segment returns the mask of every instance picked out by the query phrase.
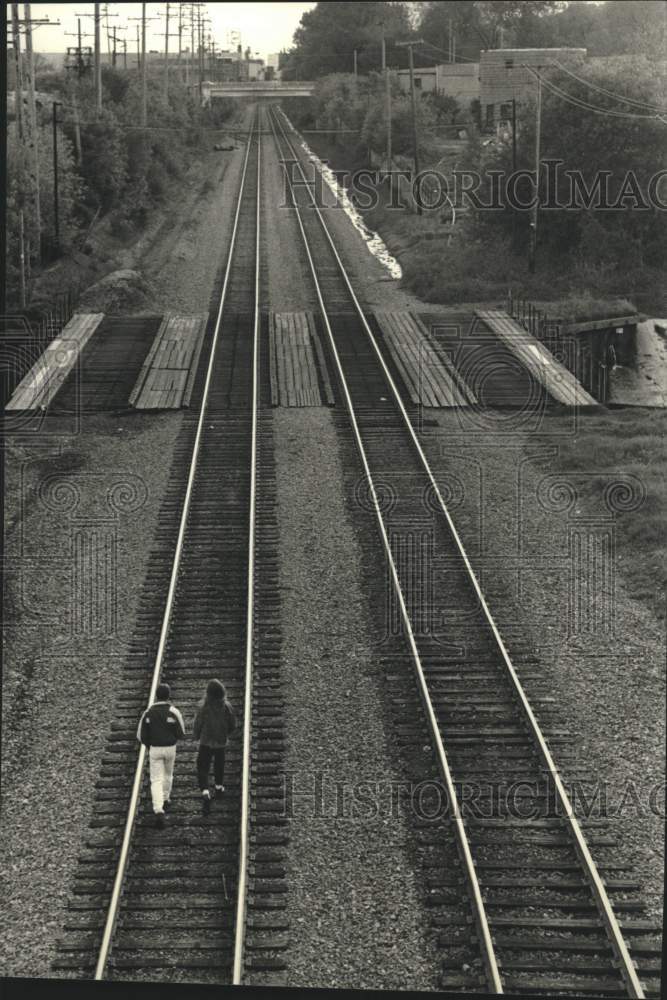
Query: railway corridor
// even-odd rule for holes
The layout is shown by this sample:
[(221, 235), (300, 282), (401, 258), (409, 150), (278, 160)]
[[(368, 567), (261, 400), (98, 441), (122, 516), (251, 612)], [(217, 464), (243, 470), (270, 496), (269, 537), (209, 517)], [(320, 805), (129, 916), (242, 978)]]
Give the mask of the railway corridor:
[[(643, 919), (637, 884), (612, 839), (594, 824), (582, 829), (574, 817), (550, 747), (573, 773), (582, 766), (570, 738), (518, 630), (506, 647), (447, 507), (447, 496), (422, 444), (420, 409), (411, 405), (394, 362), (327, 225), (341, 226), (334, 209), (320, 215), (306, 183), (293, 188), (294, 207), (276, 206), (279, 160), (304, 161), (284, 113), (260, 106), (248, 142), (234, 231), (218, 301), (205, 334), (191, 414), (184, 423), (155, 553), (146, 579), (144, 609), (116, 722), (107, 742), (87, 846), (74, 882), (70, 918), (53, 967), (63, 974), (118, 978), (273, 984), (639, 996), (657, 991), (658, 945), (654, 924)], [(205, 681), (216, 673), (226, 682), (242, 723), (230, 751), (229, 793), (210, 816), (201, 816), (191, 781), (192, 750), (182, 749), (173, 810), (165, 832), (152, 829), (142, 757), (137, 763), (131, 724), (160, 678), (170, 681), (177, 703), (190, 717)], [(320, 391), (330, 376), (335, 405), (305, 422), (306, 408), (272, 410), (271, 330), (268, 315), (288, 308), (314, 313), (313, 359)], [(155, 665), (152, 678), (144, 668), (146, 647)], [(529, 702), (522, 684), (536, 679)], [(316, 443), (303, 437), (318, 422)], [(471, 789), (475, 808), (460, 808)], [(275, 248), (289, 245), (283, 266)]]

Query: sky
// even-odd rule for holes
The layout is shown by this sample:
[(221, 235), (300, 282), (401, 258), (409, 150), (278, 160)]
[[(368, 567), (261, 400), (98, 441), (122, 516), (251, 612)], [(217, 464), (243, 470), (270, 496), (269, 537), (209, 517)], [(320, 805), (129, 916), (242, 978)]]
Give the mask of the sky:
[[(211, 31), (217, 47), (229, 48), (229, 31), (240, 31), (242, 45), (263, 56), (291, 47), (293, 34), (304, 12), (314, 7), (316, 3), (290, 2), (249, 2), (245, 3), (211, 2), (205, 5), (212, 23)], [(33, 20), (47, 17), (52, 21), (60, 21), (60, 26), (41, 25), (33, 33), (35, 52), (64, 52), (68, 45), (76, 46), (76, 38), (67, 34), (77, 35), (77, 15), (93, 15), (94, 3), (32, 3), (31, 16)], [(127, 24), (128, 30), (118, 35), (128, 41), (128, 52), (134, 52), (136, 45), (136, 22), (127, 19), (141, 17), (141, 3), (109, 3), (109, 25), (121, 28)], [(159, 20), (147, 21), (147, 48), (164, 50), (165, 3), (147, 3), (147, 18), (158, 16)], [(83, 45), (93, 45), (93, 16), (82, 17), (82, 31), (91, 35), (83, 40)], [(177, 30), (178, 3), (170, 3), (170, 33)], [(104, 18), (102, 24), (102, 50), (106, 52), (106, 32)], [(170, 49), (177, 49), (177, 37), (170, 37)], [(102, 11), (108, 5), (101, 4)]]

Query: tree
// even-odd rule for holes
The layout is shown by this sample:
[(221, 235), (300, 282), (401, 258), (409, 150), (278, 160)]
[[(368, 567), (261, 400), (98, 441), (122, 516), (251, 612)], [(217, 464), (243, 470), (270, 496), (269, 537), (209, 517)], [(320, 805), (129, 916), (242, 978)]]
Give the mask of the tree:
[[(599, 263), (656, 266), (665, 259), (667, 241), (662, 212), (650, 202), (650, 181), (663, 170), (664, 124), (651, 109), (661, 105), (660, 83), (649, 59), (636, 59), (629, 69), (626, 64), (588, 65), (576, 71), (576, 77), (565, 71), (544, 76), (542, 111), (542, 204), (548, 199), (546, 160), (560, 161), (556, 181), (551, 183), (550, 203), (562, 206), (541, 209), (540, 242), (554, 255), (572, 256), (577, 253)], [(518, 168), (534, 170), (535, 108), (528, 104), (520, 114), (518, 142)], [(494, 149), (484, 167), (511, 172), (511, 149), (508, 143)], [(512, 211), (508, 208), (502, 212), (479, 212), (478, 220), (484, 225), (497, 225), (509, 231), (512, 226)], [(583, 188), (572, 198), (574, 188), (566, 172), (578, 172), (587, 192), (593, 192), (593, 201), (589, 206)], [(605, 172), (609, 173), (607, 208), (594, 193), (598, 183), (604, 192)], [(519, 230), (525, 230), (529, 220), (527, 211), (518, 213)], [(657, 190), (653, 200), (666, 200), (664, 182)], [(527, 184), (520, 196), (526, 202), (532, 193)], [(624, 190), (628, 196), (622, 201), (618, 199)]]
[(505, 33), (504, 44), (511, 43), (515, 34), (528, 24), (551, 19), (550, 15), (565, 7), (563, 0), (492, 0), (486, 3), (479, 0), (436, 0), (423, 5), (419, 29), (421, 36), (443, 50), (443, 56), (449, 52), (450, 30), (456, 41), (456, 58), (460, 61), (478, 61), (481, 49), (495, 48), (499, 43), (501, 28)]
[(294, 35), (294, 48), (287, 54), (282, 71), (283, 79), (316, 79), (327, 74), (352, 72), (354, 62), (354, 49), (358, 54), (357, 64), (359, 73), (366, 73), (373, 69), (379, 69), (381, 62), (381, 36), (383, 23), (389, 51), (393, 41), (410, 36), (410, 27), (407, 5), (403, 3), (377, 2), (320, 2), (311, 10), (304, 13)]
[(575, 0), (548, 17), (520, 18), (516, 26), (515, 38), (517, 45), (524, 47), (567, 46), (585, 47), (591, 56), (618, 54), (642, 54), (652, 58), (662, 58), (665, 46), (665, 10), (663, 4), (654, 0), (617, 0), (595, 5), (581, 0)]

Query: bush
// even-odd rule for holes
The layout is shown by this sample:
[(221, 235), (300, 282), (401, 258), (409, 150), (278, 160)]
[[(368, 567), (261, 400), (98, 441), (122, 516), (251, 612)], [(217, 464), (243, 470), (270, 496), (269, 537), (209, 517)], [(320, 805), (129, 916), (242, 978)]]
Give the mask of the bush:
[(169, 178), (166, 171), (160, 162), (154, 159), (149, 165), (147, 173), (147, 185), (150, 196), (157, 201), (162, 200), (167, 190)]
[(134, 228), (126, 216), (120, 212), (115, 212), (110, 215), (109, 222), (109, 230), (111, 235), (122, 241), (126, 241), (132, 238), (135, 232)]

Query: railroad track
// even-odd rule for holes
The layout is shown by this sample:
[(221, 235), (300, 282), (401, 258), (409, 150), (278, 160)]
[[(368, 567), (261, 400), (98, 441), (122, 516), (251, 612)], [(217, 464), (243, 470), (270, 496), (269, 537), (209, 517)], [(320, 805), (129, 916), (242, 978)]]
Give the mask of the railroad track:
[[(285, 965), (279, 955), (285, 944), (282, 850), (285, 840), (280, 773), (283, 733), (279, 670), (279, 634), (272, 431), (260, 412), (261, 375), (260, 252), (261, 228), (261, 133), (252, 122), (219, 304), (209, 323), (192, 405), (177, 449), (141, 603), (138, 631), (129, 655), (119, 707), (103, 759), (91, 824), (74, 882), (64, 933), (53, 969), (102, 979), (272, 983)], [(228, 745), (224, 795), (204, 816), (196, 780), (194, 743), (189, 739), (178, 745), (172, 806), (165, 831), (154, 828), (144, 748), (138, 753), (135, 732), (141, 710), (153, 700), (159, 680), (167, 680), (189, 730), (208, 678), (222, 678), (241, 724)]]
[[(353, 437), (362, 468), (359, 506), (372, 513), (386, 560), (389, 596), (383, 657), (395, 691), (402, 743), (420, 748), (428, 734), (447, 804), (447, 816), (426, 824), (425, 846), (451, 862), (454, 843), (458, 863), (439, 873), (431, 861), (430, 902), (441, 905), (444, 916), (434, 916), (443, 956), (442, 989), (504, 992), (642, 996), (659, 992), (659, 929), (636, 917), (642, 909), (635, 884), (609, 849), (615, 845), (593, 825), (585, 831), (575, 816), (549, 747), (570, 738), (552, 726), (543, 731), (519, 677), (531, 667), (529, 658), (518, 668), (508, 653), (419, 440), (416, 414), (405, 402), (362, 308), (324, 218), (307, 183), (290, 184), (301, 236), (320, 307), (320, 320), (338, 382), (338, 401), (348, 413), (340, 429)], [(286, 117), (281, 111), (270, 116), (280, 157), (294, 161), (296, 178), (305, 183), (304, 158)], [(421, 704), (420, 718), (405, 718), (406, 707), (415, 708), (415, 691)], [(599, 871), (589, 847), (597, 847), (603, 860)], [(539, 715), (549, 725), (549, 704), (546, 698)], [(412, 682), (407, 682), (406, 646), (412, 668)]]

